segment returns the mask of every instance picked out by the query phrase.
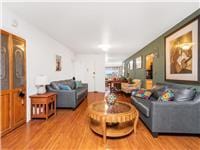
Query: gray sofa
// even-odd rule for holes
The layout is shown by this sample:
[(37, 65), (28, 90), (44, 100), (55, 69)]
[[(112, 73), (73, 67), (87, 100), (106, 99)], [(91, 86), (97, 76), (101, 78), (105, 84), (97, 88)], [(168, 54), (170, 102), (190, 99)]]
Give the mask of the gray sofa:
[[(142, 120), (152, 133), (153, 137), (157, 137), (159, 133), (174, 133), (195, 134), (200, 134), (200, 92), (196, 92), (192, 99), (188, 100), (183, 98), (182, 97), (182, 101), (177, 101), (176, 98), (176, 93), (174, 101), (170, 101), (166, 102), (162, 101), (158, 101), (157, 98), (156, 94), (159, 94), (159, 88), (157, 89), (152, 91), (152, 95), (149, 100), (147, 100), (133, 96), (131, 96), (132, 103), (139, 111), (141, 120)], [(172, 85), (167, 85), (168, 87), (173, 89), (173, 90), (177, 91), (181, 90), (181, 87), (176, 86)], [(183, 91), (185, 93), (179, 93), (179, 98), (181, 94), (182, 96), (183, 97), (187, 93)], [(159, 86), (163, 86), (165, 85), (159, 84)]]
[[(74, 80), (70, 79), (68, 80), (53, 81), (49, 84), (51, 85), (46, 85), (46, 88), (48, 92), (53, 92), (57, 93), (57, 98), (56, 107), (61, 108), (72, 108), (74, 109), (87, 97), (88, 93), (88, 84), (82, 84), (82, 87), (76, 88), (76, 84)], [(59, 84), (64, 84), (69, 86), (72, 90), (62, 90), (59, 88)]]

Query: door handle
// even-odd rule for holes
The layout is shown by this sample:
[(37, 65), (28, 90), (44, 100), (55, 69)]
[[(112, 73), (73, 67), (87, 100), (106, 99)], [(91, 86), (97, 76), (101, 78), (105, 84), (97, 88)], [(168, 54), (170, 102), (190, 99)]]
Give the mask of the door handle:
[(25, 91), (24, 93), (21, 89), (19, 92), (19, 97), (24, 98), (25, 96)]

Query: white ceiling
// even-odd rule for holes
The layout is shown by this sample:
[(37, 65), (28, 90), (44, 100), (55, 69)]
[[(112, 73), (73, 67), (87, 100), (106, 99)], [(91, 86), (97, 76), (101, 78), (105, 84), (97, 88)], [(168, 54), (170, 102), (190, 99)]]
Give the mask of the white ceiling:
[(60, 3), (26, 3), (4, 3), (3, 5), (23, 18), (32, 24), (36, 26), (58, 41), (70, 48), (76, 53), (103, 53), (98, 47), (99, 44), (108, 44), (112, 47), (108, 52), (108, 60), (107, 64), (118, 63), (122, 61), (145, 46), (147, 44), (169, 29), (173, 26), (199, 8), (199, 4), (197, 2), (189, 3), (173, 3), (175, 2), (167, 3), (157, 3), (159, 2), (151, 3)]

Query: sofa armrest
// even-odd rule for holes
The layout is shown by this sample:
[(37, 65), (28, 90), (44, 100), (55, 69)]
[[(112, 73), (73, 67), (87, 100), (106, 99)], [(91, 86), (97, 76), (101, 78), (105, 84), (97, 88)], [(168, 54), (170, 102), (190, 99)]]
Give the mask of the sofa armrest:
[(152, 101), (151, 104), (151, 109), (150, 111), (152, 119), (152, 132), (170, 132), (172, 131), (185, 133), (183, 132), (185, 131), (189, 133), (194, 133), (198, 131), (200, 134), (200, 104), (193, 101), (176, 102), (174, 101), (164, 102), (156, 101)]
[(82, 83), (82, 86), (88, 88), (88, 84), (86, 83)]

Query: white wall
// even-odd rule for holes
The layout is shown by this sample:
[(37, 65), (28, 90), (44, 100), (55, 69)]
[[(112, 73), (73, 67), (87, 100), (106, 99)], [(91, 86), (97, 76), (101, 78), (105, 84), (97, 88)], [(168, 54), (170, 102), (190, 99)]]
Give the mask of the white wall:
[[(30, 102), (29, 95), (34, 94), (36, 93), (36, 89), (34, 85), (34, 81), (36, 76), (41, 74), (49, 76), (48, 77), (49, 82), (53, 80), (65, 79), (72, 78), (74, 75), (74, 53), (69, 49), (53, 39), (33, 26), (28, 23), (24, 20), (18, 16), (17, 16), (7, 9), (3, 8), (3, 20), (2, 28), (7, 31), (11, 33), (15, 34), (25, 39), (26, 40), (27, 60), (27, 121), (31, 120), (30, 119)], [(62, 71), (58, 72), (55, 71), (55, 58), (56, 54), (62, 56)], [(12, 24), (13, 20), (15, 20), (19, 23), (17, 27), (14, 27), (10, 24)]]
[[(101, 92), (105, 92), (105, 55), (103, 54), (98, 54), (100, 55), (94, 54), (78, 54), (80, 55), (76, 55), (75, 68), (75, 76), (77, 80), (82, 80), (80, 81), (88, 83), (88, 89), (90, 92), (95, 91)], [(94, 77), (93, 72), (95, 72), (95, 76)]]

